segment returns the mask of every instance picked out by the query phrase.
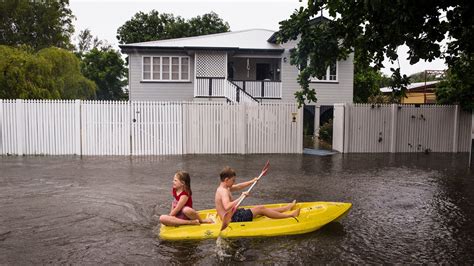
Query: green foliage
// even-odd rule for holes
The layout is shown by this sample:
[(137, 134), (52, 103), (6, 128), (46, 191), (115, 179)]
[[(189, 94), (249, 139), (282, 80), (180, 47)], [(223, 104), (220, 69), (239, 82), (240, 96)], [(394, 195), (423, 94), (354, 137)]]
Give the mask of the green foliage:
[(127, 84), (127, 80), (123, 79), (127, 76), (127, 70), (119, 52), (109, 47), (103, 47), (99, 49), (95, 48), (83, 54), (81, 67), (83, 75), (97, 84), (97, 99), (104, 100), (121, 100), (128, 99), (128, 95), (123, 91), (123, 87)]
[(148, 13), (138, 12), (129, 20), (117, 30), (117, 38), (121, 44), (128, 43), (133, 43), (184, 37), (196, 36), (198, 35), (225, 32), (229, 31), (229, 24), (225, 22), (214, 12), (193, 18), (187, 21), (179, 16), (176, 17), (172, 14), (162, 13), (161, 15), (157, 10), (153, 10)]
[(77, 53), (79, 57), (82, 57), (82, 54), (95, 48), (99, 48), (105, 43), (101, 40), (99, 40), (97, 36), (95, 37), (91, 34), (90, 30), (86, 28), (85, 30), (80, 31), (79, 35), (78, 36), (78, 44), (76, 48)]
[(464, 110), (473, 112), (474, 108), (474, 67), (472, 58), (468, 58), (463, 55), (456, 60), (452, 62), (452, 65), (448, 72), (446, 81), (440, 82), (437, 89), (435, 91), (438, 103), (443, 104), (459, 104)]
[(80, 73), (79, 60), (75, 55), (68, 51), (54, 47), (42, 49), (37, 53), (16, 48), (0, 45), (0, 81), (0, 98), (9, 99), (89, 99), (95, 98), (95, 84), (91, 81), (87, 79)]
[(54, 46), (67, 49), (71, 49), (70, 37), (74, 31), (72, 23), (73, 16), (71, 10), (68, 8), (69, 0), (41, 1), (19, 0), (7, 0), (5, 1), (0, 1), (0, 45), (7, 45), (16, 46), (24, 44), (31, 46), (35, 50), (39, 50), (47, 47)]
[(194, 18), (188, 20), (187, 24), (189, 24), (189, 29), (185, 36), (184, 34), (182, 37), (191, 36), (195, 36), (211, 34), (225, 32), (229, 31), (230, 28), (228, 23), (223, 21), (216, 13), (212, 12), (202, 16), (198, 16)]
[(319, 132), (319, 139), (323, 141), (328, 143), (332, 143), (333, 127), (333, 120), (331, 119), (326, 123), (325, 123), (320, 127)]
[(381, 94), (377, 94), (379, 95), (373, 95), (369, 96), (366, 103), (379, 104), (385, 104), (394, 103), (394, 101), (390, 96)]
[[(449, 1), (436, 0), (428, 2), (403, 0), (397, 1), (358, 1), (326, 0), (316, 1), (308, 0), (308, 7), (297, 10), (287, 20), (280, 22), (279, 41), (284, 42), (300, 38), (298, 45), (292, 56), (292, 63), (300, 67), (299, 83), (303, 89), (295, 96), (300, 103), (305, 100), (313, 100), (314, 94), (307, 86), (309, 77), (326, 68), (330, 63), (337, 59), (345, 58), (348, 53), (359, 50), (363, 52), (358, 59), (362, 61), (366, 61), (366, 65), (374, 64), (377, 69), (384, 67), (382, 63), (386, 57), (393, 61), (398, 59), (397, 51), (398, 47), (405, 44), (410, 48), (408, 58), (411, 64), (417, 63), (421, 59), (430, 61), (443, 55), (449, 67), (453, 66), (460, 54), (472, 55), (474, 42), (472, 37), (474, 33), (472, 11), (474, 2), (461, 0)], [(405, 75), (400, 75), (400, 70), (393, 69), (393, 87), (401, 89), (396, 96), (403, 97), (408, 79)], [(334, 20), (313, 19), (322, 9), (326, 9)], [(449, 39), (445, 51), (440, 44), (446, 35)], [(310, 58), (311, 64), (304, 63)], [(457, 75), (462, 79), (467, 78)]]
[(375, 97), (381, 94), (380, 88), (388, 86), (390, 81), (390, 78), (384, 75), (379, 71), (369, 65), (367, 65), (367, 61), (358, 59), (361, 54), (356, 49), (354, 59), (354, 94), (353, 101), (356, 103), (367, 103), (371, 97)]

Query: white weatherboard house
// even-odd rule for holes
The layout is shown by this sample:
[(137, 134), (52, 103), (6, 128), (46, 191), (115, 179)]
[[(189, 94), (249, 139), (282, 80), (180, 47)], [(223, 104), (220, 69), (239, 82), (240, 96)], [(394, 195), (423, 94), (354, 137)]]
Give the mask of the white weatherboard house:
[[(298, 70), (295, 66), (290, 64), (290, 49), (295, 47), (296, 41), (280, 44), (276, 44), (274, 31), (259, 29), (238, 31), (183, 38), (120, 45), (121, 51), (129, 55), (129, 79), (130, 101), (203, 101), (258, 102), (295, 102), (294, 93), (301, 88), (297, 82)], [(336, 62), (333, 66), (329, 67), (325, 76), (312, 80), (311, 87), (316, 89), (318, 101), (317, 105), (332, 105), (336, 103), (351, 103), (353, 96), (353, 59), (352, 54), (347, 60)]]

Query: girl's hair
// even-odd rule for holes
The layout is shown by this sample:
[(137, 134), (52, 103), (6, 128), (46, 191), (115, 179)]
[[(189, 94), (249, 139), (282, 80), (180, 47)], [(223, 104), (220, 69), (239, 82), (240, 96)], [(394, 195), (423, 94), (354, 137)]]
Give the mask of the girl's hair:
[(191, 186), (191, 181), (189, 173), (185, 171), (178, 171), (177, 170), (176, 175), (180, 181), (184, 184), (184, 189), (191, 197), (192, 193)]

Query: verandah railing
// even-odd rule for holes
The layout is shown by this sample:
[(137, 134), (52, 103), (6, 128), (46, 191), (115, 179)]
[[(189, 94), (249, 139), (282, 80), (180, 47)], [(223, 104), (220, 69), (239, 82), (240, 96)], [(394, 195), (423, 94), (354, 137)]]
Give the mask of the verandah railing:
[(277, 81), (269, 81), (265, 80), (259, 81), (242, 81), (234, 80), (233, 83), (234, 83), (253, 97), (259, 99), (259, 98), (264, 99), (281, 99), (282, 95), (282, 91), (281, 82)]
[[(249, 96), (253, 98), (260, 99), (281, 99), (282, 95), (282, 89), (281, 82), (277, 81), (230, 81), (237, 87), (245, 92)], [(196, 77), (196, 84), (195, 97), (226, 97), (228, 94), (229, 85), (233, 90), (237, 88), (228, 84), (224, 77)]]
[(239, 102), (252, 103), (259, 103), (256, 99), (249, 94), (244, 91), (237, 85), (222, 77), (196, 77), (196, 88), (195, 97), (225, 97), (229, 101), (237, 103)]

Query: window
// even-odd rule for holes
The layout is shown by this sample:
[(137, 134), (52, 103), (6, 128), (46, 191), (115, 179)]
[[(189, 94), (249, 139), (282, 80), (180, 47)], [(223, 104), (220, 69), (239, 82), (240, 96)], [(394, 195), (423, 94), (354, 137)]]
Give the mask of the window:
[(190, 62), (189, 57), (185, 56), (144, 56), (142, 61), (143, 65), (142, 69), (143, 71), (142, 75), (142, 79), (146, 81), (189, 81), (190, 76), (189, 74)]
[(150, 57), (144, 57), (143, 60), (143, 79), (150, 79), (151, 74), (151, 68)]
[(332, 64), (327, 68), (326, 73), (325, 75), (318, 77), (314, 77), (310, 80), (316, 82), (337, 82), (337, 62), (333, 63), (335, 64)]

